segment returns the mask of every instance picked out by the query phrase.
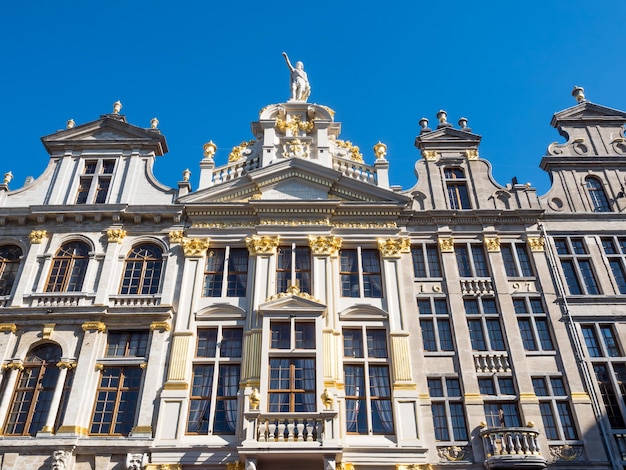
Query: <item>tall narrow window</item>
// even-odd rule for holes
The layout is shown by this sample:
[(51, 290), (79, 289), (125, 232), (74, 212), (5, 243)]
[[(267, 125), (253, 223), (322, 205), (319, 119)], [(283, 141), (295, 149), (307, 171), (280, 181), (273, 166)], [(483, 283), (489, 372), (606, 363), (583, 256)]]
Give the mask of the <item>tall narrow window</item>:
[(610, 266), (615, 282), (620, 294), (626, 294), (626, 238), (622, 237), (602, 237), (602, 245)]
[(277, 293), (286, 292), (290, 285), (294, 285), (298, 287), (301, 292), (311, 293), (311, 255), (309, 247), (298, 247), (294, 245), (279, 247), (277, 251), (276, 287)]
[(474, 351), (486, 351), (488, 350), (501, 351), (507, 350), (505, 343), (495, 299), (480, 297), (475, 299), (471, 298), (464, 299), (464, 303), (467, 319), (472, 347)]
[(438, 278), (442, 277), (438, 248), (436, 244), (416, 244), (411, 249), (414, 271), (414, 276), (417, 278)]
[(97, 435), (118, 435), (127, 436), (134, 425), (139, 404), (139, 395), (143, 374), (142, 364), (147, 353), (148, 343), (148, 332), (141, 330), (136, 331), (109, 331), (107, 346), (102, 360), (105, 364), (101, 371), (94, 406), (90, 428), (90, 434)]
[(61, 358), (61, 347), (51, 344), (45, 344), (33, 348), (28, 354), (24, 363), (24, 369), (20, 371), (18, 377), (11, 401), (11, 404), (3, 432), (8, 435), (28, 435), (33, 436), (45, 426), (50, 413), (58, 412), (50, 408), (54, 392), (57, 387), (59, 369), (56, 364)]
[(468, 437), (467, 428), (462, 400), (462, 396), (459, 379), (450, 377), (437, 377), (433, 378), (428, 378), (428, 386), (431, 403), (435, 434), (436, 441), (467, 441)]
[(577, 433), (569, 403), (568, 396), (563, 379), (560, 377), (534, 377), (532, 380), (534, 388), (535, 394), (540, 400), (540, 409), (544, 425), (544, 429), (547, 439), (552, 440), (573, 440), (577, 439)]
[(391, 402), (391, 393), (389, 369), (387, 362), (386, 330), (361, 327), (343, 329), (344, 343), (344, 370), (346, 397), (346, 418), (347, 432), (357, 434), (393, 434), (393, 422)]
[(482, 245), (467, 243), (469, 244), (455, 244), (455, 253), (460, 276), (463, 277), (489, 277), (490, 274), (484, 250)]
[(87, 203), (102, 204), (107, 202), (107, 198), (114, 168), (115, 168), (115, 160), (85, 160), (83, 171), (79, 181), (76, 199), (76, 204), (89, 204)]
[(382, 281), (380, 260), (378, 250), (357, 248), (341, 250), (340, 255), (340, 269), (342, 296), (347, 297), (367, 297), (378, 298), (382, 297)]
[(444, 174), (450, 209), (471, 209), (471, 206), (468, 194), (466, 177), (462, 168), (455, 167), (444, 168)]
[(237, 327), (214, 327), (198, 329), (196, 352), (193, 367), (193, 375), (187, 424), (187, 434), (234, 434), (236, 429), (237, 409), (237, 393), (240, 376), (242, 345), (242, 329)]
[(530, 297), (514, 298), (513, 300), (515, 313), (517, 314), (518, 323), (525, 350), (530, 351), (553, 351), (554, 347), (548, 319), (544, 309), (543, 304), (540, 298)]
[(248, 249), (234, 248), (227, 247), (210, 249), (207, 254), (207, 260), (205, 270), (203, 296), (208, 297), (245, 297), (247, 289), (248, 263)]
[(125, 265), (120, 294), (141, 295), (158, 293), (159, 289), (163, 262), (162, 255), (162, 251), (158, 246), (151, 244), (142, 244), (133, 248), (128, 254), (125, 261)]
[(602, 181), (595, 177), (589, 176), (585, 178), (586, 186), (589, 193), (590, 198), (592, 206), (594, 212), (611, 212), (612, 210), (608, 199), (604, 190)]
[(509, 243), (501, 245), (501, 250), (507, 277), (530, 277), (535, 276), (528, 252), (525, 245), (521, 243)]
[(22, 251), (20, 247), (12, 245), (0, 246), (0, 296), (10, 295), (17, 273), (22, 255)]
[(52, 260), (52, 264), (45, 290), (47, 292), (74, 292), (81, 291), (89, 259), (89, 246), (82, 242), (75, 241), (64, 244), (57, 252)]
[(454, 351), (454, 346), (452, 335), (447, 300), (444, 298), (431, 298), (421, 299), (418, 299), (418, 306), (420, 317), (420, 325), (422, 332), (422, 337), (425, 351), (431, 352), (440, 351)]
[(563, 272), (570, 294), (575, 295), (596, 295), (600, 293), (592, 265), (592, 262), (586, 246), (582, 238), (554, 238), (555, 245), (561, 264)]

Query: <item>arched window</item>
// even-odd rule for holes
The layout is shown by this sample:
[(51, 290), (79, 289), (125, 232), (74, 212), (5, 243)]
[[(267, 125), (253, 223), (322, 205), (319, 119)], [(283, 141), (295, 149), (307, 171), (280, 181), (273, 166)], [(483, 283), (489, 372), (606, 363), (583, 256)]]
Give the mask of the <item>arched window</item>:
[[(11, 435), (28, 435), (33, 436), (45, 426), (51, 412), (55, 414), (56, 410), (51, 410), (51, 403), (58, 381), (60, 370), (57, 364), (61, 358), (61, 348), (54, 344), (45, 344), (33, 348), (28, 354), (24, 363), (24, 369), (20, 371), (13, 394), (9, 413), (4, 428), (4, 434)], [(55, 426), (56, 428), (62, 419), (58, 415)], [(66, 382), (71, 381), (71, 374), (67, 375)], [(64, 395), (69, 391), (64, 387)]]
[(603, 188), (602, 182), (598, 178), (592, 177), (587, 177), (585, 180), (587, 189), (591, 200), (594, 212), (611, 212), (611, 209), (609, 201)]
[(444, 175), (446, 183), (446, 187), (450, 206), (450, 209), (471, 209), (471, 206), (467, 189), (467, 183), (463, 169), (455, 167), (444, 168)]
[(81, 291), (88, 263), (89, 246), (86, 243), (75, 241), (64, 244), (58, 251), (53, 259), (52, 264), (45, 291), (48, 292), (76, 292)]
[(159, 289), (163, 261), (162, 258), (162, 251), (158, 246), (151, 244), (142, 244), (133, 248), (126, 257), (125, 265), (120, 294), (156, 294)]
[(22, 251), (20, 247), (11, 245), (0, 246), (0, 295), (10, 295), (12, 288), (19, 266), (20, 259), (22, 255)]

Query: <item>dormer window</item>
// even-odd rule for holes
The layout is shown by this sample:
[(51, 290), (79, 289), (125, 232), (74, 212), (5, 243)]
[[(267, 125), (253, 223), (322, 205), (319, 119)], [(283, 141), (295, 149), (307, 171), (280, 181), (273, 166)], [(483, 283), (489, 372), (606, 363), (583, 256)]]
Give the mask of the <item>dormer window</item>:
[(450, 209), (471, 209), (471, 206), (467, 189), (467, 181), (463, 169), (456, 167), (449, 167), (444, 169), (444, 174), (450, 207)]
[(594, 177), (587, 177), (585, 180), (587, 190), (588, 190), (592, 206), (594, 212), (611, 212), (611, 209), (609, 201), (603, 188), (602, 182), (598, 178)]
[(98, 204), (102, 204), (106, 202), (113, 172), (115, 165), (115, 160), (87, 160), (80, 178), (77, 194), (76, 204), (86, 204), (91, 203)]

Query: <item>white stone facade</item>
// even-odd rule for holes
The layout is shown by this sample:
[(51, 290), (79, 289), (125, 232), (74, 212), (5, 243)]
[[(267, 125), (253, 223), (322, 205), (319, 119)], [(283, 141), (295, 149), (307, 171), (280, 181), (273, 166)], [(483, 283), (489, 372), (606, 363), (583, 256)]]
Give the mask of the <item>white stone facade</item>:
[(554, 184), (545, 196), (515, 181), (503, 187), (492, 179), (490, 163), (479, 156), (480, 137), (465, 126), (453, 128), (441, 112), (435, 130), (424, 121), (417, 139), (416, 186), (403, 191), (390, 186), (384, 143), (369, 154), (339, 137), (341, 128), (330, 108), (297, 100), (265, 107), (252, 125), (253, 138), (232, 149), (227, 163), (216, 165), (214, 144), (206, 144), (197, 190), (184, 178), (174, 190), (163, 186), (151, 175), (154, 161), (169, 150), (160, 130), (136, 128), (117, 112), (42, 138), (51, 160), (43, 175), (19, 190), (0, 184), (0, 469), (292, 469), (385, 469), (622, 468), (626, 463), (626, 236), (624, 183), (626, 178), (625, 113), (581, 100), (576, 106), (556, 114), (552, 123), (569, 141), (551, 145), (540, 166), (550, 173)]

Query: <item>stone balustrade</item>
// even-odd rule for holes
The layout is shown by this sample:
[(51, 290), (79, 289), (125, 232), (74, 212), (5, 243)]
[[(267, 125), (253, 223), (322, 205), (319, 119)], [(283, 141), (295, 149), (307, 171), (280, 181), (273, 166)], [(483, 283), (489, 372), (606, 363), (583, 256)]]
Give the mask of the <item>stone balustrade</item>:
[(499, 354), (474, 354), (474, 361), (477, 372), (487, 372), (491, 373), (500, 372), (507, 372), (511, 370), (509, 359), (507, 353), (501, 353)]
[(312, 413), (281, 413), (261, 414), (257, 412), (250, 412), (245, 414), (248, 425), (248, 437), (245, 445), (274, 446), (289, 443), (289, 445), (300, 443), (305, 446), (319, 447), (329, 443), (335, 439), (336, 432), (334, 428), (337, 412), (325, 412), (320, 414)]
[(461, 279), (460, 282), (461, 291), (463, 295), (493, 295), (494, 291), (493, 284), (491, 278), (472, 278), (470, 279)]
[(245, 174), (259, 167), (259, 157), (255, 157), (248, 160), (242, 159), (217, 168), (212, 171), (211, 180), (211, 185), (215, 185), (236, 179)]
[(152, 307), (160, 305), (161, 301), (161, 297), (158, 295), (110, 295), (109, 300), (113, 307)]
[(88, 306), (92, 305), (96, 294), (88, 294), (80, 292), (63, 292), (61, 293), (51, 292), (49, 293), (35, 293), (25, 296), (25, 300), (29, 303), (31, 307), (45, 307), (49, 308), (58, 307), (65, 307)]
[(373, 184), (377, 184), (377, 171), (374, 167), (356, 162), (333, 157), (333, 169), (339, 171), (342, 175), (361, 181)]
[(546, 468), (548, 462), (542, 456), (538, 441), (539, 430), (528, 427), (499, 427), (497, 428), (486, 428), (481, 431), (481, 436), (483, 443), (486, 460), (485, 465), (487, 469), (517, 468), (519, 466), (537, 470)]

